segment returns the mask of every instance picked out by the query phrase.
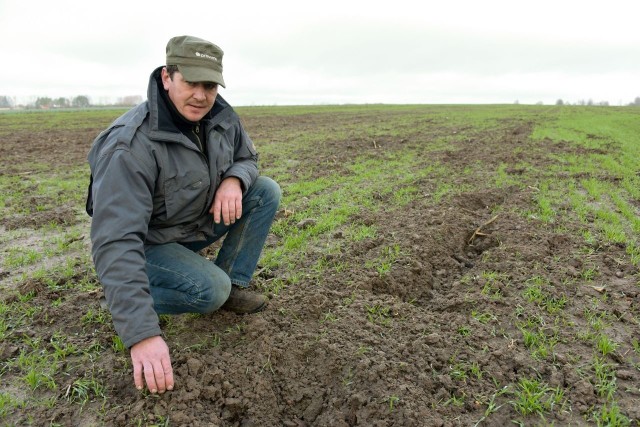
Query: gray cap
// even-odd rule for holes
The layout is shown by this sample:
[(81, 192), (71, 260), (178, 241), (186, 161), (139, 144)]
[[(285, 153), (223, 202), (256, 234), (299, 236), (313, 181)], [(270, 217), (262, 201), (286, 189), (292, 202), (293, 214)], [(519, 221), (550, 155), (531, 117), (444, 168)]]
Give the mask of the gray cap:
[(166, 65), (176, 65), (186, 81), (193, 82), (211, 82), (219, 84), (226, 88), (223, 78), (222, 73), (223, 68), (222, 64), (223, 52), (218, 46), (208, 41), (192, 36), (180, 36), (171, 38), (166, 47)]

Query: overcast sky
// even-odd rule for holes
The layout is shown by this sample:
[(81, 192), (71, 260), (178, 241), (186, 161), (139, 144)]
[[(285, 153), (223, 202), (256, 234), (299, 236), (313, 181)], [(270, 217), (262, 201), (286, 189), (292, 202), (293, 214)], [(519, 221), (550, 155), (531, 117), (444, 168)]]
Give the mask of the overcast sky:
[(573, 103), (580, 100), (607, 101), (612, 105), (627, 104), (640, 94), (640, 7), (636, 0), (509, 0), (454, 0), (320, 1), (290, 0), (234, 1), (198, 0), (171, 1), (117, 0), (0, 0), (0, 95), (16, 96), (19, 102), (37, 96), (61, 97), (88, 96), (97, 103), (135, 94), (146, 98), (147, 77), (155, 67), (164, 64), (166, 43), (172, 36), (188, 34), (212, 41), (224, 49), (224, 76), (227, 87), (219, 92), (234, 105), (260, 105), (376, 103), (537, 103), (553, 104), (559, 98)]

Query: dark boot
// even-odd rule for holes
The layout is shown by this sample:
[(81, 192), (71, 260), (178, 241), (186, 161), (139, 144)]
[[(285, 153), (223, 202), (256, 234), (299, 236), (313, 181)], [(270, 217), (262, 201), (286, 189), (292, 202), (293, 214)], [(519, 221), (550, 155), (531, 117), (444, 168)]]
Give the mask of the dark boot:
[(263, 295), (240, 287), (235, 285), (232, 285), (230, 294), (227, 300), (221, 308), (239, 314), (249, 314), (258, 312), (266, 308), (268, 299)]

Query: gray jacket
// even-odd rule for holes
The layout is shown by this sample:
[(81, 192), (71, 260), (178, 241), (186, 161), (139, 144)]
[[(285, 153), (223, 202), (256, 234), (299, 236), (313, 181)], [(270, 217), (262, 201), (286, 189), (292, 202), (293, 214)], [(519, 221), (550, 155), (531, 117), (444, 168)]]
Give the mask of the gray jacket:
[(119, 118), (96, 138), (88, 156), (92, 178), (87, 199), (87, 211), (92, 217), (91, 231), (92, 253), (98, 277), (103, 287), (117, 333), (128, 348), (144, 339), (161, 333), (150, 292), (145, 267), (144, 245), (203, 240), (213, 234), (213, 218), (209, 211), (216, 190), (222, 180), (228, 177), (239, 177), (245, 192), (258, 177), (257, 156), (254, 146), (233, 109), (222, 97), (218, 96), (212, 110), (204, 119), (208, 156), (204, 155), (193, 142), (179, 131), (168, 118), (157, 80), (161, 67), (151, 74), (148, 91), (148, 100), (132, 109)]

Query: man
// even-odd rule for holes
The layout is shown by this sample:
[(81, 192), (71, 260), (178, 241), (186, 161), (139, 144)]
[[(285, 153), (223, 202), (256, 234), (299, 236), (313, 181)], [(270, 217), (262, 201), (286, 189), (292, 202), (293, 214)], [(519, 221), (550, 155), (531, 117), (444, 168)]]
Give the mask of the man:
[[(218, 85), (225, 86), (222, 74), (222, 49), (208, 41), (189, 36), (171, 38), (166, 47), (166, 65), (152, 71), (148, 88), (148, 99), (119, 118), (96, 138), (88, 156), (92, 177), (87, 200), (87, 211), (92, 217), (91, 234), (93, 259), (117, 333), (131, 352), (135, 386), (141, 390), (145, 384), (153, 394), (173, 389), (174, 382), (168, 346), (162, 338), (157, 314), (209, 313), (221, 308), (240, 313), (252, 313), (262, 310), (268, 302), (264, 296), (247, 290), (278, 206), (281, 194), (279, 186), (273, 180), (259, 175), (255, 148), (232, 107), (218, 93)], [(196, 253), (224, 236), (223, 242), (214, 263)]]

